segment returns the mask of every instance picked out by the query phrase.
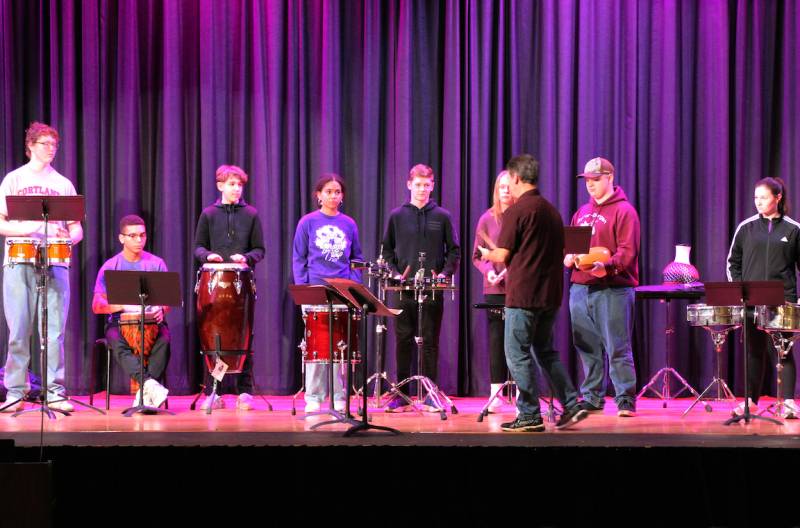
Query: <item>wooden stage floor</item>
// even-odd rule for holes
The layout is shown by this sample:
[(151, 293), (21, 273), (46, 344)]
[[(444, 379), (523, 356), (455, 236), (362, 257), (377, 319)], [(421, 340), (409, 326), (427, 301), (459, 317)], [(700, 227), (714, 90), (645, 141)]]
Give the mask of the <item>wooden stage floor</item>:
[[(370, 409), (371, 423), (393, 427), (402, 432), (399, 436), (376, 432), (346, 438), (341, 436), (348, 426), (344, 424), (329, 425), (312, 431), (311, 426), (329, 418), (319, 415), (305, 419), (302, 410), (291, 416), (291, 396), (270, 396), (274, 410), (270, 412), (263, 401), (257, 398), (254, 411), (236, 411), (234, 396), (225, 395), (227, 409), (214, 411), (210, 416), (199, 410), (189, 411), (193, 396), (170, 397), (169, 404), (175, 415), (137, 415), (128, 419), (119, 413), (132, 402), (130, 397), (113, 396), (110, 413), (103, 415), (82, 407), (71, 416), (44, 420), (44, 444), (52, 446), (286, 446), (379, 445), (402, 446), (523, 446), (652, 447), (749, 447), (800, 448), (800, 420), (786, 420), (782, 426), (761, 422), (741, 423), (729, 426), (722, 424), (729, 416), (729, 405), (715, 402), (713, 412), (706, 412), (699, 404), (684, 419), (681, 415), (692, 399), (673, 399), (665, 409), (660, 399), (639, 399), (637, 417), (619, 418), (612, 400), (608, 400), (604, 414), (595, 414), (567, 431), (556, 431), (550, 422), (546, 433), (505, 433), (500, 430), (500, 423), (513, 419), (514, 408), (506, 405), (504, 413), (488, 415), (481, 424), (476, 420), (485, 398), (455, 398), (454, 402), (459, 412), (442, 421), (438, 414), (413, 412), (400, 414), (388, 414), (379, 409)], [(29, 413), (22, 416), (0, 415), (0, 439), (14, 439), (18, 447), (32, 447), (40, 444), (41, 413)], [(94, 402), (103, 406), (104, 394), (97, 394)], [(774, 400), (763, 398), (760, 403), (762, 408)], [(79, 401), (88, 401), (88, 397), (79, 397)]]

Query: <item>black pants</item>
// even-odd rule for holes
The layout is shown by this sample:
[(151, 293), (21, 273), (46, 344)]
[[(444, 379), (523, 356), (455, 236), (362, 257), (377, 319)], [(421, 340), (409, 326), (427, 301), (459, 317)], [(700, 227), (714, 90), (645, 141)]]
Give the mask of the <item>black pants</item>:
[[(777, 352), (769, 335), (758, 329), (753, 321), (752, 312), (746, 319), (748, 338), (748, 380), (750, 396), (756, 404), (762, 392), (765, 380), (776, 376)], [(782, 362), (783, 368), (781, 379), (781, 398), (786, 399), (794, 398), (796, 383), (796, 366), (793, 353), (791, 350)]]
[[(223, 384), (218, 384), (217, 391), (217, 395), (228, 394), (238, 394), (247, 393), (252, 395), (254, 393), (253, 372), (253, 355), (251, 351), (246, 357), (242, 368), (242, 372), (238, 374), (226, 374), (223, 379)], [(204, 376), (205, 382), (204, 394), (210, 395), (213, 388), (213, 379), (207, 369)]]
[[(413, 292), (404, 292), (401, 300), (397, 301), (396, 306), (404, 311), (395, 318), (397, 375), (398, 382), (409, 377), (412, 371), (411, 362), (416, 346), (414, 338), (417, 334), (418, 304), (414, 297)], [(422, 320), (422, 334), (423, 342), (421, 362), (421, 374), (436, 382), (438, 372), (439, 338), (443, 313), (443, 292), (436, 292), (434, 301), (429, 298), (423, 303)], [(408, 384), (403, 387), (405, 394), (410, 394)]]
[[(507, 378), (507, 368), (504, 350), (504, 320), (501, 312), (497, 310), (487, 310), (489, 337), (489, 357), (490, 383), (495, 384), (501, 384), (505, 382)], [(505, 295), (501, 294), (488, 294), (484, 296), (486, 303), (503, 305), (505, 301)]]
[[(140, 374), (140, 357), (134, 353), (128, 343), (121, 335), (117, 324), (106, 325), (105, 337), (116, 361), (129, 377), (141, 383)], [(159, 333), (149, 355), (148, 364), (144, 369), (144, 382), (148, 379), (161, 379), (168, 363), (170, 351), (169, 347), (170, 335), (168, 327), (163, 323), (159, 328)]]

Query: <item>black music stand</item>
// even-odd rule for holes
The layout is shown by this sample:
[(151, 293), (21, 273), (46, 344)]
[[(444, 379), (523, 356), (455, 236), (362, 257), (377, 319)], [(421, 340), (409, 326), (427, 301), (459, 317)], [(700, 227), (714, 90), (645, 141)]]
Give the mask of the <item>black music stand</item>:
[(138, 304), (140, 308), (140, 363), (139, 404), (121, 411), (124, 416), (129, 417), (137, 413), (150, 414), (164, 413), (174, 415), (171, 411), (144, 405), (144, 386), (145, 324), (145, 305), (162, 306), (183, 306), (178, 272), (138, 271), (120, 271), (108, 270), (104, 272), (107, 288), (107, 296), (109, 304), (124, 304), (131, 305)]
[[(747, 319), (747, 307), (756, 305), (779, 306), (785, 303), (783, 285), (782, 281), (744, 281), (740, 282), (705, 282), (706, 304), (712, 306), (721, 306), (742, 305), (743, 313)], [(750, 414), (749, 397), (750, 391), (748, 377), (749, 370), (748, 359), (748, 339), (747, 320), (742, 328), (743, 342), (745, 389), (743, 414), (729, 418), (724, 424), (729, 425), (743, 421), (747, 424), (752, 420), (762, 420), (778, 425), (784, 425), (779, 421), (768, 417)]]
[[(363, 285), (350, 279), (332, 278), (325, 280), (337, 291), (342, 298), (346, 299), (348, 306), (361, 311), (362, 326), (361, 331), (362, 338), (359, 342), (366, 348), (361, 354), (362, 368), (362, 377), (366, 380), (368, 373), (368, 353), (366, 349), (368, 326), (367, 313), (377, 317), (396, 317), (402, 310), (388, 308)], [(368, 422), (367, 403), (368, 399), (366, 390), (362, 390), (362, 420), (351, 427), (343, 436), (348, 436), (371, 429), (390, 432), (394, 434), (401, 434), (398, 430), (389, 427), (373, 425)], [(346, 412), (349, 416), (350, 394), (350, 369), (348, 369)], [(351, 347), (347, 347), (347, 360), (349, 366)]]
[[(48, 388), (47, 371), (48, 339), (48, 311), (49, 267), (48, 230), (50, 221), (65, 221), (80, 222), (84, 216), (84, 199), (83, 195), (69, 196), (47, 196), (31, 195), (27, 196), (6, 196), (8, 220), (27, 220), (44, 222), (44, 231), (39, 261), (36, 266), (39, 273), (38, 288), (42, 305), (40, 327), (40, 362), (42, 373), (42, 381), (41, 402), (33, 402), (40, 405), (39, 409), (24, 410), (13, 414), (15, 416), (29, 412), (41, 411), (51, 419), (55, 418), (54, 411), (67, 415), (71, 413), (57, 409), (50, 409), (47, 399)], [(63, 397), (57, 401), (73, 401), (81, 405), (105, 414), (105, 412), (93, 406), (68, 397)], [(3, 408), (13, 405), (20, 400), (7, 404)]]
[[(655, 373), (637, 395), (637, 399), (641, 398), (648, 390), (653, 392), (662, 402), (662, 407), (666, 408), (670, 399), (678, 398), (684, 391), (688, 391), (696, 398), (700, 398), (700, 395), (676, 369), (671, 366), (670, 356), (672, 351), (672, 343), (671, 336), (676, 332), (670, 308), (672, 300), (685, 299), (697, 300), (701, 298), (704, 292), (702, 288), (677, 285), (661, 284), (663, 285), (644, 285), (635, 288), (636, 299), (657, 299), (665, 304), (666, 309), (664, 330), (665, 338), (665, 365)], [(670, 375), (674, 377), (682, 387), (672, 395), (670, 387)], [(657, 385), (660, 381), (662, 390), (657, 390)], [(706, 410), (710, 411), (710, 406), (707, 405)]]
[[(348, 354), (347, 370), (350, 370), (349, 356), (351, 348), (349, 327), (350, 323), (350, 306), (346, 298), (340, 295), (334, 287), (323, 285), (298, 285), (290, 284), (288, 288), (291, 296), (296, 305), (320, 305), (324, 304), (328, 306), (328, 319), (329, 355), (328, 362), (329, 368), (328, 377), (329, 407), (328, 411), (319, 411), (305, 414), (304, 419), (312, 416), (323, 415), (331, 415), (334, 419), (316, 424), (311, 427), (312, 430), (324, 425), (336, 423), (347, 423), (353, 425), (360, 423), (349, 414), (349, 385), (346, 389), (347, 391), (346, 413), (343, 414), (335, 410), (334, 397), (334, 355), (333, 330), (334, 326), (333, 309), (333, 304), (348, 304), (348, 341), (346, 349)], [(303, 382), (305, 388), (305, 380)]]

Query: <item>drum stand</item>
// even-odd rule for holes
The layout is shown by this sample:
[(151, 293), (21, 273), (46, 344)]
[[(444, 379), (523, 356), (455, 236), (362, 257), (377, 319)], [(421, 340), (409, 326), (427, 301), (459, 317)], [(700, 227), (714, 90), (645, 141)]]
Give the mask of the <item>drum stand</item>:
[[(430, 378), (421, 374), (421, 370), (424, 340), (422, 334), (423, 312), (423, 304), (427, 297), (424, 293), (425, 289), (424, 283), (418, 279), (425, 273), (422, 265), (415, 278), (415, 295), (417, 302), (417, 335), (415, 339), (417, 347), (417, 374), (409, 377), (392, 386), (390, 393), (402, 398), (417, 410), (417, 406), (422, 400), (422, 389), (425, 389), (426, 396), (425, 400), (429, 400), (440, 416), (441, 420), (447, 420), (445, 408), (449, 405), (451, 414), (457, 414), (458, 410), (448, 396), (436, 386)], [(417, 381), (417, 401), (415, 402), (400, 390), (403, 386), (411, 383), (413, 381)], [(424, 264), (424, 254), (420, 253), (420, 263)], [(431, 296), (435, 295), (435, 291), (431, 290)]]
[[(360, 397), (362, 392), (367, 389), (368, 385), (374, 382), (373, 400), (376, 408), (380, 408), (384, 405), (382, 389), (382, 383), (385, 381), (390, 388), (389, 393), (396, 387), (390, 380), (384, 368), (383, 350), (384, 342), (384, 333), (387, 329), (384, 317), (379, 316), (375, 316), (376, 356), (376, 371), (367, 379), (362, 388), (356, 391), (356, 396)], [(386, 299), (384, 287), (389, 275), (389, 270), (382, 256), (382, 247), (375, 268), (374, 272), (372, 266), (369, 270), (369, 277), (376, 276), (377, 280), (378, 298), (384, 304)]]
[[(662, 404), (662, 408), (666, 408), (669, 400), (677, 397), (685, 391), (688, 391), (697, 398), (701, 397), (697, 392), (675, 369), (670, 366), (671, 340), (671, 335), (675, 333), (675, 329), (671, 319), (670, 302), (669, 298), (662, 299), (666, 306), (665, 339), (666, 346), (665, 355), (665, 366), (655, 373), (650, 380), (641, 390), (636, 398), (639, 399), (649, 390), (653, 392), (659, 399), (663, 400)], [(672, 394), (670, 388), (670, 375), (674, 376), (682, 387), (676, 393)], [(656, 389), (659, 382), (661, 383), (661, 390)]]
[[(684, 412), (681, 417), (686, 416), (706, 395), (710, 393), (715, 386), (717, 390), (717, 396), (712, 400), (717, 402), (726, 401), (735, 405), (736, 400), (735, 396), (724, 379), (721, 376), (721, 360), (722, 348), (727, 338), (727, 333), (738, 328), (737, 324), (719, 329), (715, 329), (709, 326), (702, 327), (709, 332), (715, 349), (716, 359), (716, 374), (709, 384)], [(713, 409), (707, 400), (704, 404), (704, 408), (706, 412), (712, 412)]]
[(785, 418), (785, 404), (782, 395), (782, 383), (783, 361), (790, 352), (797, 339), (800, 338), (800, 333), (794, 332), (787, 332), (791, 337), (785, 337), (784, 332), (771, 330), (764, 328), (763, 330), (769, 335), (777, 352), (778, 360), (776, 365), (777, 387), (776, 402), (770, 405), (758, 414), (761, 415), (768, 412), (774, 416), (781, 418)]

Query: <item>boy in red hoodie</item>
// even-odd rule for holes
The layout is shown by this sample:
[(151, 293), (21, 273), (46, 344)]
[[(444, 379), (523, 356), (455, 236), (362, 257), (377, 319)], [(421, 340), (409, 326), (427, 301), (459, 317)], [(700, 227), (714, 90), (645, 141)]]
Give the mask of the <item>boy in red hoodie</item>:
[(564, 265), (571, 269), (570, 307), (573, 341), (582, 361), (585, 376), (581, 389), (583, 400), (580, 407), (588, 412), (602, 412), (606, 390), (604, 354), (608, 356), (609, 374), (615, 390), (615, 400), (620, 418), (635, 416), (636, 379), (631, 342), (634, 317), (635, 288), (638, 284), (638, 257), (640, 246), (640, 222), (636, 210), (628, 201), (622, 188), (614, 185), (614, 167), (607, 159), (597, 157), (588, 161), (583, 172), (577, 176), (584, 179), (590, 198), (572, 217), (571, 226), (592, 226), (591, 246), (606, 247), (612, 256), (607, 263), (595, 262), (594, 267), (584, 272), (575, 267), (575, 255), (569, 254), (564, 257)]

